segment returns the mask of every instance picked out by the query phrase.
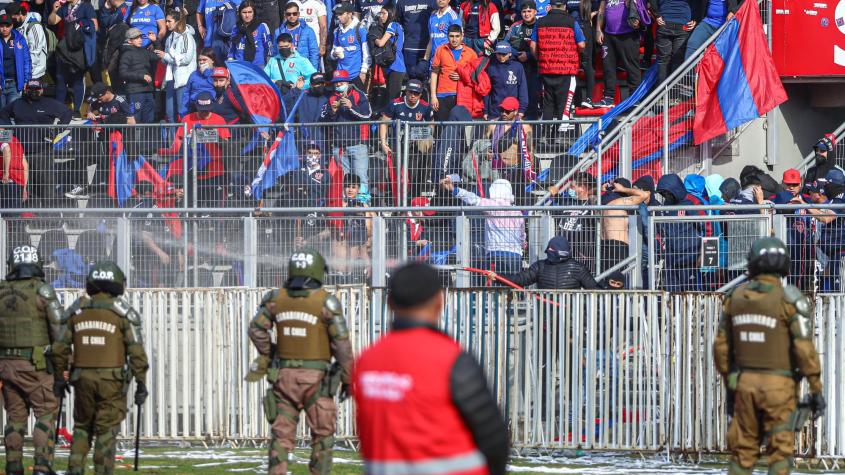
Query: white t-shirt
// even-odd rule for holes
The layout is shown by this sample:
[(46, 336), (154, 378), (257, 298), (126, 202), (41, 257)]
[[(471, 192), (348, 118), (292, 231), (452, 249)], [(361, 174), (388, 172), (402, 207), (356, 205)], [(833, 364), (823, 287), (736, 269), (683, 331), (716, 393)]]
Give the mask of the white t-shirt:
[(319, 21), (319, 17), (327, 15), (326, 7), (322, 0), (293, 0), (300, 6), (300, 19), (304, 20), (309, 27), (315, 32), (319, 46), (323, 46), (321, 42), (320, 28)]

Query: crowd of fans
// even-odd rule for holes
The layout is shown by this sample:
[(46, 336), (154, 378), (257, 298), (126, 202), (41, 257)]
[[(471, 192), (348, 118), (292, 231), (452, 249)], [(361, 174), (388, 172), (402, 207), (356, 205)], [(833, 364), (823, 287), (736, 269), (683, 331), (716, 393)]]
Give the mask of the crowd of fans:
[[(654, 47), (663, 77), (737, 9), (733, 0), (600, 0), (463, 0), (357, 0), (326, 3), (322, 0), (209, 0), (133, 1), (48, 0), (41, 2), (6, 3), (0, 9), (0, 83), (0, 124), (66, 124), (74, 117), (111, 125), (191, 122), (198, 125), (249, 124), (251, 119), (238, 102), (225, 61), (245, 60), (264, 70), (283, 93), (288, 110), (305, 91), (294, 117), (274, 117), (296, 123), (368, 121), (381, 118), (413, 121), (472, 119), (569, 119), (577, 104), (585, 109), (614, 106), (618, 77), (625, 78), (628, 88), (620, 88), (621, 99), (640, 83), (640, 69), (652, 64)], [(373, 152), (391, 153), (391, 135), (358, 127), (339, 126), (329, 134), (317, 129), (298, 137), (300, 147), (315, 140), (324, 155), (340, 159), (345, 172), (358, 174), (364, 193), (370, 186), (370, 159)], [(94, 157), (67, 174), (55, 169), (50, 156), (42, 166), (33, 166), (31, 183), (46, 186), (47, 193), (85, 199), (89, 185), (103, 185), (108, 166), (106, 144), (89, 150)], [(229, 185), (243, 189), (260, 163), (261, 155), (242, 152), (249, 138), (233, 136), (225, 157), (245, 157), (236, 168), (241, 178), (228, 181), (212, 175), (204, 186), (216, 190)], [(160, 137), (151, 131), (124, 142), (147, 142), (147, 148), (126, 148), (132, 161), (139, 153), (148, 158), (161, 148), (172, 150), (173, 131)], [(46, 140), (55, 141), (60, 130), (31, 131), (18, 139), (27, 157), (45, 156)], [(524, 134), (536, 133), (538, 145), (553, 142), (575, 126), (566, 123), (533, 131), (526, 125)], [(420, 127), (413, 151), (425, 156), (434, 130)], [(190, 118), (204, 93), (211, 94), (211, 118)], [(92, 180), (80, 168), (97, 163), (101, 165)], [(73, 139), (79, 144), (97, 141), (81, 133)], [(603, 86), (596, 86), (596, 68), (603, 69)], [(218, 205), (221, 197), (215, 194), (206, 205)], [(378, 145), (368, 143), (370, 134), (381, 139)], [(20, 203), (39, 192), (18, 195)], [(273, 138), (264, 132), (265, 144)]]

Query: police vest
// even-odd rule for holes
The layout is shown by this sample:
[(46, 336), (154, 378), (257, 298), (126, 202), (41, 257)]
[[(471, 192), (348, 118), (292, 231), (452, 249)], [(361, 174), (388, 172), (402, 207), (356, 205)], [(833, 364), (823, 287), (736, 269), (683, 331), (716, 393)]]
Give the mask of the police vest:
[(291, 297), (286, 289), (281, 289), (273, 301), (277, 312), (273, 317), (275, 322), (277, 342), (276, 357), (282, 359), (330, 361), (331, 357), (328, 326), (323, 317), (324, 305), (329, 293), (322, 289), (313, 291), (306, 297)]
[(28, 279), (0, 282), (0, 348), (30, 348), (50, 345), (47, 317), (44, 310), (39, 307), (40, 298), (37, 292), (39, 288), (46, 284), (40, 279)]
[(105, 299), (101, 300), (87, 300), (80, 306), (81, 312), (69, 318), (68, 327), (73, 331), (73, 365), (77, 368), (114, 368), (123, 367), (126, 362), (126, 350), (124, 340), (124, 318), (112, 310), (114, 303), (114, 299)]
[(788, 318), (784, 306), (784, 293), (782, 285), (774, 278), (767, 278), (763, 280), (756, 279), (739, 287), (732, 293), (727, 311), (731, 314), (732, 346), (735, 362), (739, 369), (756, 369), (789, 371), (793, 369), (790, 356), (791, 338), (787, 323)]
[(428, 328), (415, 328), (391, 332), (365, 351), (356, 362), (353, 379), (356, 395), (358, 431), (366, 473), (413, 473), (470, 475), (488, 473), (486, 461), (478, 449), (458, 410), (452, 401), (450, 379), (453, 366), (461, 351), (460, 346), (448, 336)]
[(575, 20), (569, 15), (563, 11), (553, 10), (549, 15), (537, 20), (537, 38), (539, 74), (572, 75), (577, 74), (580, 63), (580, 58), (574, 34)]

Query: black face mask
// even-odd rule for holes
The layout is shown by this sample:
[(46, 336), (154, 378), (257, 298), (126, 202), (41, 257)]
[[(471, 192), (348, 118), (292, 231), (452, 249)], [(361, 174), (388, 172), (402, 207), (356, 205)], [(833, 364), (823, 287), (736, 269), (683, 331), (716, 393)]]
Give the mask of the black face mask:
[(677, 201), (675, 197), (671, 192), (665, 191), (658, 191), (659, 195), (663, 197), (663, 203), (661, 204), (669, 206), (677, 204)]
[(816, 152), (815, 155), (815, 160), (817, 163), (821, 163), (827, 161), (827, 157), (822, 155), (818, 152)]
[(279, 52), (282, 57), (284, 58), (288, 58), (291, 54), (292, 53), (291, 48), (279, 48)]
[(23, 22), (21, 21), (13, 20), (13, 25), (16, 29), (22, 26), (23, 24)]
[(226, 88), (224, 87), (214, 87), (215, 93), (216, 93), (216, 97), (221, 97), (225, 92)]
[(324, 94), (325, 92), (325, 87), (323, 86), (316, 86), (312, 85), (310, 89), (312, 95), (316, 96), (320, 96)]
[(41, 95), (41, 91), (39, 90), (29, 90), (25, 92), (26, 97), (31, 101), (37, 101), (40, 99)]

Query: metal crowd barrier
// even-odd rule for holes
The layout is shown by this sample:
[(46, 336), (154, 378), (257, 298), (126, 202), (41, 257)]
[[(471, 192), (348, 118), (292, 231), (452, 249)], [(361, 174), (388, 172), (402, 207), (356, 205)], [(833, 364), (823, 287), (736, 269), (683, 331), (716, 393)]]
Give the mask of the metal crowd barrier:
[[(441, 327), (479, 360), (510, 427), (512, 446), (519, 451), (575, 449), (687, 453), (718, 453), (726, 451), (726, 422), (723, 385), (713, 365), (712, 344), (720, 315), (722, 295), (710, 293), (528, 291), (496, 289), (447, 289)], [(266, 289), (130, 289), (125, 296), (142, 315), (144, 344), (150, 358), (148, 385), (151, 394), (142, 415), (141, 434), (145, 441), (189, 441), (206, 443), (261, 444), (269, 437), (269, 426), (263, 416), (261, 402), (267, 383), (250, 384), (242, 380), (255, 353), (247, 336), (247, 326)], [(845, 432), (839, 423), (845, 407), (845, 383), (839, 375), (845, 367), (839, 324), (845, 308), (845, 294), (817, 296), (815, 311), (816, 345), (821, 356), (827, 415), (797, 436), (798, 456), (832, 461), (845, 459)], [(332, 288), (343, 304), (356, 354), (387, 332), (392, 318), (383, 288), (344, 286)], [(338, 439), (355, 439), (354, 410), (350, 401), (339, 407)], [(126, 439), (134, 435), (134, 407), (119, 432)], [(62, 291), (59, 295), (66, 306), (81, 293), (77, 291)], [(72, 397), (64, 405), (65, 416), (72, 414)], [(299, 439), (309, 440), (304, 424), (300, 426)]]

